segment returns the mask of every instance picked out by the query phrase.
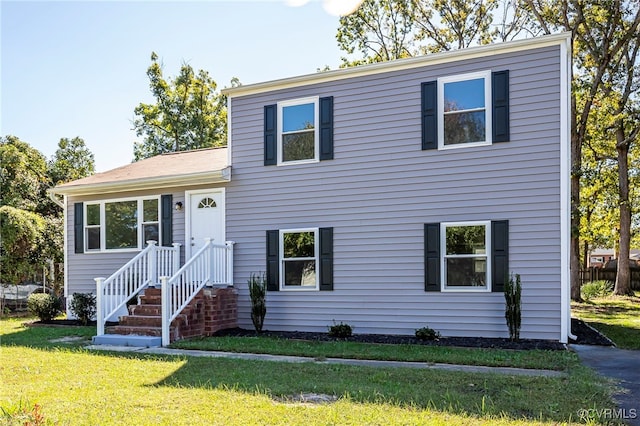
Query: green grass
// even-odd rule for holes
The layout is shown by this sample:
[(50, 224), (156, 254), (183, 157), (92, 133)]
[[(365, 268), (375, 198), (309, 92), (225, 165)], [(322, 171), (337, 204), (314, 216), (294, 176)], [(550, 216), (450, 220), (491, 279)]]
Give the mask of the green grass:
[[(289, 424), (322, 425), (330, 424), (351, 425), (485, 424), (490, 425), (580, 423), (579, 410), (613, 408), (610, 396), (611, 388), (573, 358), (568, 363), (566, 376), (561, 378), (517, 377), (494, 374), (476, 374), (425, 369), (379, 368), (309, 363), (293, 364), (273, 362), (175, 356), (155, 356), (130, 353), (91, 352), (82, 347), (83, 342), (55, 343), (50, 341), (71, 335), (84, 339), (95, 333), (91, 327), (68, 328), (22, 327), (23, 320), (2, 319), (0, 327), (0, 424), (21, 425), (32, 416), (36, 404), (45, 424), (94, 425), (187, 425), (198, 424), (217, 425)], [(317, 405), (293, 402), (290, 398), (299, 393), (321, 393), (339, 397), (335, 403)]]
[(620, 348), (640, 350), (640, 292), (636, 292), (634, 296), (627, 297), (619, 296), (614, 296), (595, 298), (583, 303), (572, 303), (572, 315), (584, 321), (608, 337)]
[(325, 342), (290, 340), (271, 337), (255, 336), (257, 337), (211, 337), (179, 341), (172, 344), (174, 348), (285, 355), (310, 357), (320, 359), (331, 357), (338, 358), (408, 361), (489, 366), (499, 366), (541, 369), (566, 370), (571, 363), (575, 362), (575, 355), (567, 351), (556, 351), (534, 350), (529, 351), (428, 346), (424, 345), (394, 345), (351, 342)]

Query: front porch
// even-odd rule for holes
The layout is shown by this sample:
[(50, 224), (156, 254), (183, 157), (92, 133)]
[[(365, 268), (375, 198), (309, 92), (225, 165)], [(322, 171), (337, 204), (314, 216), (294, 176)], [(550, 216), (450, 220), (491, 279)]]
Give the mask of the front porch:
[[(93, 340), (94, 344), (103, 344), (133, 346), (165, 346), (176, 340), (199, 336), (208, 336), (220, 330), (237, 326), (237, 293), (233, 287), (233, 242), (217, 244), (207, 237), (204, 245), (183, 266), (179, 268), (180, 244), (175, 244), (171, 247), (158, 247), (155, 241), (149, 241), (146, 248), (108, 278), (96, 277), (97, 303), (97, 333)], [(108, 321), (117, 321), (118, 325), (106, 326)]]

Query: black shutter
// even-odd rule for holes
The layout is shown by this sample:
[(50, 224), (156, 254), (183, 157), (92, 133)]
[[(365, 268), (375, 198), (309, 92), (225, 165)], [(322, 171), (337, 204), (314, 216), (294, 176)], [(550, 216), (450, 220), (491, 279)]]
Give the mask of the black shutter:
[(319, 228), (320, 258), (320, 291), (333, 291), (333, 228)]
[(333, 149), (333, 96), (329, 97), (324, 97), (319, 100), (319, 116), (320, 124), (319, 122), (320, 145), (320, 160), (330, 160), (334, 158)]
[(437, 149), (438, 147), (437, 134), (438, 136), (437, 125), (437, 81), (432, 81), (430, 82), (425, 82), (421, 84), (421, 115), (422, 137), (422, 150), (426, 150)]
[(74, 204), (74, 237), (75, 253), (84, 253), (84, 222), (83, 218), (84, 210), (82, 202), (78, 202)]
[(492, 142), (508, 142), (510, 138), (509, 121), (509, 70), (492, 72)]
[(266, 259), (267, 291), (279, 291), (279, 230), (268, 230), (266, 233)]
[(441, 290), (440, 274), (440, 224), (437, 223), (424, 224), (424, 239), (425, 287), (425, 291), (438, 292)]
[(505, 283), (509, 278), (509, 263), (508, 259), (509, 243), (509, 227), (507, 219), (500, 221), (491, 221), (491, 244), (492, 248), (491, 259), (492, 283), (492, 292), (504, 292)]
[(173, 241), (172, 228), (172, 223), (173, 203), (171, 194), (161, 195), (161, 240), (163, 240), (158, 243), (163, 246), (171, 246)]
[(264, 107), (264, 165), (277, 165), (277, 104), (272, 105), (268, 105)]

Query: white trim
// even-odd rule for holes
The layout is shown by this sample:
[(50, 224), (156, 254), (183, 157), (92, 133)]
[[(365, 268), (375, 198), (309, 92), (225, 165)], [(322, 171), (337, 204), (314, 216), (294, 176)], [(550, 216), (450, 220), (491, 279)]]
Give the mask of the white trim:
[[(83, 250), (84, 254), (109, 253), (136, 252), (142, 250), (145, 244), (143, 232), (143, 224), (144, 200), (157, 200), (158, 204), (158, 240), (161, 241), (162, 235), (161, 214), (161, 197), (158, 195), (146, 195), (144, 196), (119, 198), (88, 201), (83, 202)], [(105, 205), (111, 203), (128, 202), (131, 201), (136, 201), (137, 205), (137, 247), (118, 249), (106, 249), (106, 216)], [(100, 249), (89, 250), (86, 229), (87, 231), (88, 227), (99, 227), (100, 231)], [(99, 226), (93, 225), (87, 226), (87, 208), (91, 205), (99, 205), (100, 222)]]
[(146, 177), (124, 181), (110, 182), (104, 182), (93, 184), (71, 185), (62, 187), (52, 188), (51, 191), (56, 194), (79, 196), (143, 190), (156, 190), (161, 187), (164, 188), (172, 188), (186, 186), (191, 186), (216, 183), (225, 183), (231, 181), (231, 168), (228, 166), (223, 169), (197, 173), (155, 177)]
[[(320, 265), (319, 246), (319, 240), (320, 236), (319, 232), (319, 228), (305, 228), (283, 229), (279, 230), (279, 246), (278, 253), (279, 275), (279, 291), (291, 291), (296, 292), (319, 291), (319, 269)], [(284, 242), (283, 235), (286, 233), (299, 233), (303, 232), (314, 232), (314, 258), (295, 258), (299, 260), (315, 260), (315, 287), (305, 286), (285, 286), (284, 281), (284, 259), (283, 255), (284, 251)]]
[(221, 208), (221, 222), (223, 238), (223, 242), (216, 242), (222, 244), (226, 241), (226, 188), (210, 188), (208, 189), (189, 190), (185, 191), (185, 199), (183, 209), (184, 214), (185, 238), (184, 237), (185, 245), (185, 262), (190, 259), (192, 254), (191, 241), (190, 237), (192, 228), (191, 219), (191, 202), (192, 196), (205, 193), (219, 193), (221, 196), (221, 205), (216, 208)]
[(568, 36), (560, 46), (560, 244), (560, 257), (561, 267), (560, 274), (561, 306), (560, 343), (567, 343), (569, 337), (574, 337), (571, 332), (570, 263), (570, 222), (571, 218), (570, 183), (571, 158), (570, 151), (571, 136), (570, 119), (571, 85), (571, 40)]
[[(315, 163), (319, 162), (319, 96), (314, 96), (312, 97), (299, 98), (278, 102), (277, 106), (277, 166), (286, 166), (298, 164), (302, 164)], [(314, 158), (291, 161), (283, 161), (283, 122), (284, 116), (283, 109), (286, 107), (301, 105), (305, 105), (308, 104), (314, 104)], [(286, 132), (290, 134), (295, 132)]]
[[(63, 212), (63, 239), (63, 259), (64, 269), (63, 276), (64, 296), (66, 301), (69, 296), (69, 267), (68, 269), (69, 261), (69, 257), (68, 253), (69, 245), (68, 239), (69, 233), (69, 226), (67, 221), (68, 217), (68, 199), (67, 195), (64, 195), (63, 198), (64, 207)], [(67, 318), (71, 318), (71, 311), (68, 302), (65, 307)], [(75, 223), (75, 216), (74, 221)]]
[(232, 167), (232, 121), (231, 119), (232, 115), (231, 102), (231, 98), (227, 98), (227, 160), (228, 168)]
[[(438, 78), (437, 83), (437, 121), (442, 124), (437, 126), (438, 138), (438, 150), (444, 150), (483, 146), (492, 145), (492, 77), (491, 70), (486, 70), (477, 72), (455, 75)], [(448, 145), (444, 145), (444, 119), (445, 115), (444, 106), (444, 85), (448, 83), (460, 82), (479, 79), (483, 79), (484, 83), (484, 108), (480, 108), (472, 110), (463, 110), (463, 112), (485, 111), (485, 141), (480, 141)]]
[(570, 32), (561, 33), (532, 38), (479, 46), (409, 58), (323, 72), (253, 84), (223, 89), (221, 93), (229, 97), (239, 97), (290, 88), (297, 88), (308, 85), (342, 80), (350, 78), (374, 75), (389, 72), (398, 71), (459, 61), (515, 52), (532, 49), (561, 45), (571, 38)]
[[(487, 293), (491, 292), (491, 248), (491, 221), (470, 221), (466, 222), (444, 222), (440, 223), (440, 254), (441, 292), (463, 293)], [(486, 286), (482, 287), (466, 286), (457, 286), (447, 287), (446, 280), (446, 228), (457, 226), (485, 226), (485, 240), (486, 274)], [(467, 256), (473, 258), (478, 256)]]

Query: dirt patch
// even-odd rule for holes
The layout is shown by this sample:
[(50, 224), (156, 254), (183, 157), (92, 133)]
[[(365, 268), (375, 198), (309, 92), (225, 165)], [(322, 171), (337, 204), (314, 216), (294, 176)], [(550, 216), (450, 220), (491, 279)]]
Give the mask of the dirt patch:
[(88, 341), (89, 339), (85, 337), (81, 336), (63, 336), (65, 337), (49, 340), (49, 342), (54, 343), (75, 343), (81, 341)]
[(308, 405), (329, 404), (334, 402), (338, 400), (337, 396), (333, 395), (310, 393), (303, 393), (281, 398), (274, 398), (279, 402), (290, 404), (303, 405)]

